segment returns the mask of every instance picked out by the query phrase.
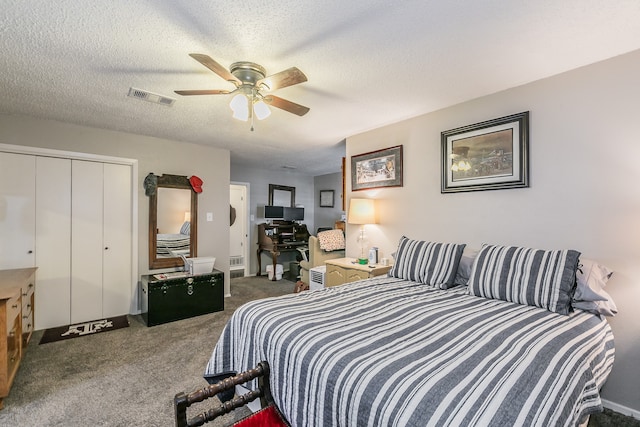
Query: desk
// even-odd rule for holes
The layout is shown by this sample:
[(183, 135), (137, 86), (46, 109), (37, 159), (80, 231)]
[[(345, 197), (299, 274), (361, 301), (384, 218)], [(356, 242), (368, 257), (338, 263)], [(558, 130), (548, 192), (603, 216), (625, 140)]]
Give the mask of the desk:
[[(282, 252), (298, 252), (298, 250), (307, 247), (309, 235), (306, 225), (283, 221), (275, 221), (271, 224), (258, 224), (258, 246), (257, 253), (258, 267), (257, 276), (261, 276), (262, 267), (261, 262), (261, 254), (265, 251), (271, 255), (274, 273), (276, 272), (277, 258)], [(274, 274), (273, 280), (277, 279), (275, 274)]]

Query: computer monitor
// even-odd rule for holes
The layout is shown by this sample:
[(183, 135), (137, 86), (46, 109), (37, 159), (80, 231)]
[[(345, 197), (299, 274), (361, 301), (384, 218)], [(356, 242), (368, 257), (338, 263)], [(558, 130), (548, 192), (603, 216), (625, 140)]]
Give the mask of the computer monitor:
[(300, 207), (284, 207), (284, 217), (283, 215), (284, 220), (289, 221), (300, 221), (304, 220), (304, 208)]
[(267, 219), (282, 219), (284, 215), (284, 207), (280, 206), (265, 206), (264, 209), (264, 218)]

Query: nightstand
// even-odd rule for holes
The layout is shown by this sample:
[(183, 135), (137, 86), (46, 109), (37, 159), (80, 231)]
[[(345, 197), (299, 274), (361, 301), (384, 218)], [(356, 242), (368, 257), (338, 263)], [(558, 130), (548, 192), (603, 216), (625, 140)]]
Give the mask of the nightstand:
[(356, 259), (352, 258), (339, 258), (325, 261), (326, 266), (325, 287), (336, 286), (355, 281), (382, 275), (387, 274), (391, 267), (378, 264), (373, 266), (358, 264)]

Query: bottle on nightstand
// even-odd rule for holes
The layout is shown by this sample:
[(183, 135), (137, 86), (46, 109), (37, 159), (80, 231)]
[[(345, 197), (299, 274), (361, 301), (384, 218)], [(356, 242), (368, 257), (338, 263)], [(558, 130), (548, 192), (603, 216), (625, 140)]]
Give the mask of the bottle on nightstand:
[(376, 247), (372, 247), (369, 252), (369, 258), (368, 256), (369, 265), (373, 265), (377, 264), (378, 260), (378, 248)]

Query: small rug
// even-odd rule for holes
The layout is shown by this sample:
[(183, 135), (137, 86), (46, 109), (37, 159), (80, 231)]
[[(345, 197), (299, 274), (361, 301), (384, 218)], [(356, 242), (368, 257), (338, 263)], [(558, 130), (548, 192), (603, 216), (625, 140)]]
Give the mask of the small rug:
[(83, 336), (92, 335), (97, 333), (106, 332), (122, 328), (129, 327), (128, 317), (124, 315), (111, 318), (102, 319), (65, 326), (47, 329), (44, 333), (39, 343), (41, 344), (79, 337)]

